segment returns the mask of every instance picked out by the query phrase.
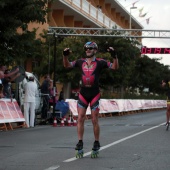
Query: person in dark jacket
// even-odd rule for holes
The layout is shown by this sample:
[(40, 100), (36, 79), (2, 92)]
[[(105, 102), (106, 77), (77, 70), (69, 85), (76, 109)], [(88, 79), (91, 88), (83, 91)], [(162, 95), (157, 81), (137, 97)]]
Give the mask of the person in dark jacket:
[(44, 77), (44, 81), (42, 82), (41, 89), (41, 94), (43, 98), (43, 104), (42, 108), (41, 117), (42, 119), (46, 119), (47, 118), (47, 114), (49, 107), (49, 98), (50, 100), (49, 95), (50, 81), (50, 77), (49, 75), (45, 75)]

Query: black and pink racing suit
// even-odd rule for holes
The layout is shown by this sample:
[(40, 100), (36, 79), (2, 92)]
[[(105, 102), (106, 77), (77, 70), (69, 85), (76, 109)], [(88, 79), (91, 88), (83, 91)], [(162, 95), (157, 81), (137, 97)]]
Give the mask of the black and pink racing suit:
[(101, 70), (105, 68), (110, 68), (112, 67), (112, 63), (103, 59), (99, 58), (94, 58), (94, 59), (89, 66), (85, 58), (83, 58), (75, 61), (71, 62), (72, 67), (77, 67), (81, 69), (82, 75), (81, 80), (82, 78), (82, 84), (79, 95), (78, 100), (78, 107), (82, 107), (87, 109), (87, 108), (90, 103), (90, 107), (92, 111), (93, 110), (99, 109), (100, 90), (99, 89), (99, 78)]

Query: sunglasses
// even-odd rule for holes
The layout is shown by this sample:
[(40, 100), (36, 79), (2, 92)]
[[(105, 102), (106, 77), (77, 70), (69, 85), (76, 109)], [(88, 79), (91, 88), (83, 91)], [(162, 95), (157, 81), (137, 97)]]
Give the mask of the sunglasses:
[(91, 47), (85, 47), (84, 49), (85, 51), (89, 50), (93, 50), (95, 48)]

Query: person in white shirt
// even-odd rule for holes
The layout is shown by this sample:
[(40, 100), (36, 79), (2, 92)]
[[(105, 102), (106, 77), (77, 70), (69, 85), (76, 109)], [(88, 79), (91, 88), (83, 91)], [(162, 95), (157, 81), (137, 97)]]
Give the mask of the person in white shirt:
[(35, 97), (38, 91), (37, 86), (37, 85), (34, 81), (34, 77), (29, 77), (28, 80), (29, 80), (25, 85), (24, 89), (25, 93), (24, 100), (24, 115), (27, 126), (28, 127), (34, 127), (35, 113)]

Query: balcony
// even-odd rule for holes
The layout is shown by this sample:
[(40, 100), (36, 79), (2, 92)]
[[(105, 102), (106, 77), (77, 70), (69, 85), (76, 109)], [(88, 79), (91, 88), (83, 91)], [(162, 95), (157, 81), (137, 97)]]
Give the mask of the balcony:
[[(103, 4), (102, 5), (102, 10), (97, 9), (97, 3), (96, 5), (94, 1), (88, 0), (90, 1), (84, 0), (58, 0), (53, 3), (51, 7), (52, 11), (52, 12), (50, 17), (51, 21), (55, 21), (51, 24), (49, 22), (49, 26), (66, 27), (81, 27), (102, 28), (107, 28), (128, 29), (129, 27), (129, 16), (130, 14), (116, 1), (109, 0), (105, 0)], [(132, 29), (141, 29), (143, 28), (132, 16)]]

